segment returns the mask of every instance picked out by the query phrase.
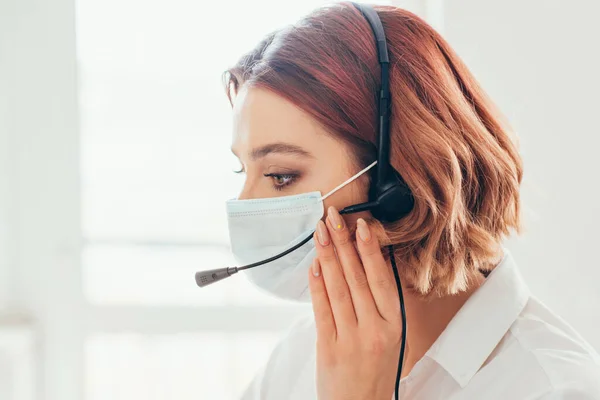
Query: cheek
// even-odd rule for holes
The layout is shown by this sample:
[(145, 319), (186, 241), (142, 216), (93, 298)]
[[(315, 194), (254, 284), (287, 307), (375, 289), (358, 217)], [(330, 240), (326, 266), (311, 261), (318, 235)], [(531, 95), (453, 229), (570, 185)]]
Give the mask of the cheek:
[[(325, 209), (332, 206), (339, 210), (343, 209), (345, 207), (369, 201), (368, 200), (368, 178), (362, 177), (354, 181), (339, 189), (328, 197), (324, 202)], [(330, 190), (349, 178), (349, 174), (345, 174), (335, 179), (335, 184), (332, 183), (327, 191), (323, 192), (324, 196)]]
[[(329, 137), (325, 136), (320, 142), (315, 151), (317, 158), (316, 168), (320, 183), (319, 187), (324, 196), (361, 170), (354, 162), (354, 157), (351, 156), (353, 150), (347, 145)], [(339, 189), (325, 200), (325, 207), (333, 206), (339, 209), (347, 206), (364, 202), (368, 200), (368, 178), (369, 170), (358, 178)]]

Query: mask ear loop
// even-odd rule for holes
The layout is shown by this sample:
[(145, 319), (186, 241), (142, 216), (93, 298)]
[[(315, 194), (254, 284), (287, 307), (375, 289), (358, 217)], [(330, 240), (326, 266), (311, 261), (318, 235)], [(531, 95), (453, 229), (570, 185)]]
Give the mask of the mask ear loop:
[(369, 170), (377, 164), (377, 161), (375, 161), (369, 165), (336, 187), (325, 195), (321, 197), (322, 202), (324, 200), (334, 193), (348, 184), (355, 180), (367, 171)]

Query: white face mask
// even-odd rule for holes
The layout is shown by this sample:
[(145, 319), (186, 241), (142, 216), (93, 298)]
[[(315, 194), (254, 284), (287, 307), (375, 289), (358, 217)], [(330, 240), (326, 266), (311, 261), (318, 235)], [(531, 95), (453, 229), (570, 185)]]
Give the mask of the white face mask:
[[(260, 261), (281, 253), (299, 243), (314, 231), (318, 222), (324, 215), (323, 200), (356, 179), (374, 166), (374, 162), (324, 196), (318, 191), (296, 195), (270, 198), (226, 201), (231, 247), (236, 260), (241, 266)], [(308, 270), (316, 254), (314, 242), (310, 241), (288, 254), (272, 262), (243, 271), (252, 283), (271, 294), (284, 299), (306, 302), (310, 302), (310, 293), (308, 289)]]

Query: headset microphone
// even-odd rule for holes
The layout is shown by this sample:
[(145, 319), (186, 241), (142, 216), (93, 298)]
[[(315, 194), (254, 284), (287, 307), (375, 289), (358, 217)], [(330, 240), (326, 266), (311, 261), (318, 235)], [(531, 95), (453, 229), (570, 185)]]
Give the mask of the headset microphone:
[(267, 259), (243, 266), (237, 267), (229, 267), (217, 269), (196, 272), (195, 277), (196, 282), (199, 287), (203, 287), (224, 279), (240, 271), (263, 265), (276, 260), (292, 252), (305, 244), (313, 237), (314, 231), (313, 231), (304, 239), (297, 244), (289, 248), (282, 252)]

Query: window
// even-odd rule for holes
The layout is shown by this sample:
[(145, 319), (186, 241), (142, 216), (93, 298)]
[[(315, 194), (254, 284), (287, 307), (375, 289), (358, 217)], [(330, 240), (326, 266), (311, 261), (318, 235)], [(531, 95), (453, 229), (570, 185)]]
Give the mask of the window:
[(241, 275), (203, 290), (195, 286), (194, 271), (234, 264), (229, 254), (224, 201), (235, 196), (243, 183), (231, 171), (239, 166), (230, 152), (230, 108), (221, 85), (221, 73), (270, 31), (296, 19), (324, 1), (320, 0), (284, 1), (270, 0), (214, 2), (175, 0), (168, 2), (147, 2), (139, 0), (77, 0), (77, 38), (82, 139), (83, 292), (90, 309), (90, 323), (85, 337), (86, 399), (199, 399), (235, 399), (268, 355), (282, 331), (301, 313), (310, 312), (308, 306), (277, 301), (253, 289)]

